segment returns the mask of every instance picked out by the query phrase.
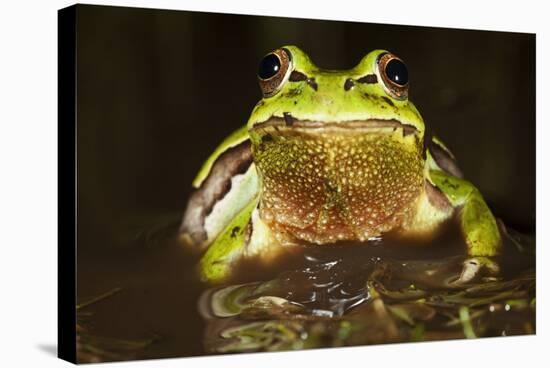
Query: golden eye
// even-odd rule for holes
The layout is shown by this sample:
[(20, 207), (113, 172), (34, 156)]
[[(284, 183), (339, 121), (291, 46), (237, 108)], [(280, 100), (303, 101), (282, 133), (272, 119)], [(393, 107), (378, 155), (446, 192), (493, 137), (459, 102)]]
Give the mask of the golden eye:
[(378, 71), (384, 83), (385, 88), (392, 97), (399, 99), (406, 99), (408, 95), (409, 83), (408, 71), (404, 62), (396, 56), (390, 53), (383, 53), (378, 58)]
[(270, 97), (277, 93), (277, 92), (288, 78), (291, 71), (291, 55), (289, 51), (285, 49), (278, 49), (264, 56), (260, 63), (258, 73), (258, 77), (261, 90), (264, 97)]

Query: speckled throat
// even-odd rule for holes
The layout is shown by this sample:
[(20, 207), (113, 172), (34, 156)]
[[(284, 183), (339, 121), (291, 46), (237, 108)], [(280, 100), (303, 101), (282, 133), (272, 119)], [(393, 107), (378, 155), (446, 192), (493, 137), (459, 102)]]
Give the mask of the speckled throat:
[(341, 240), (366, 240), (396, 228), (410, 216), (423, 187), (423, 175), (422, 140), (414, 127), (404, 125), (395, 120), (375, 120), (328, 123), (292, 120), (290, 125), (288, 119), (273, 118), (255, 126), (250, 131), (254, 159), (263, 183), (263, 192), (260, 207), (260, 217), (277, 233), (308, 242), (320, 244), (332, 243)]

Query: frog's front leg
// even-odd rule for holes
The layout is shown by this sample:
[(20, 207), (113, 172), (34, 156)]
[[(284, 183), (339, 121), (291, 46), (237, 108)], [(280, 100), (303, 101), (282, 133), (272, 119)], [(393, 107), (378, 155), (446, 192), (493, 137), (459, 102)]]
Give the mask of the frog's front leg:
[(210, 157), (206, 160), (193, 183), (194, 190), (189, 198), (180, 229), (180, 237), (187, 244), (196, 249), (203, 250), (208, 247), (237, 213), (241, 211), (259, 191), (259, 185), (257, 173), (253, 163), (251, 146), (246, 127), (243, 127), (232, 134), (221, 143)]
[(218, 281), (228, 276), (232, 263), (243, 255), (249, 236), (252, 213), (257, 206), (260, 190), (260, 183), (257, 171), (252, 159), (251, 146), (246, 126), (235, 132), (222, 142), (206, 162), (193, 183), (195, 189), (190, 198), (183, 217), (183, 221), (180, 230), (180, 237), (186, 245), (195, 250), (203, 252), (199, 270), (202, 279), (210, 281)]
[(462, 272), (456, 283), (463, 284), (485, 274), (493, 275), (499, 272), (498, 264), (491, 258), (498, 255), (501, 244), (501, 238), (496, 220), (479, 191), (473, 184), (465, 180), (451, 175), (439, 170), (430, 170), (429, 175), (430, 181), (445, 194), (449, 201), (458, 211), (461, 229), (467, 244), (469, 258), (464, 263)]
[(199, 274), (204, 281), (219, 282), (230, 276), (236, 262), (239, 258), (262, 255), (266, 260), (276, 252), (268, 250), (275, 242), (271, 229), (260, 219), (258, 207), (261, 190), (261, 181), (252, 158), (251, 144), (246, 126), (236, 131), (223, 141), (205, 163), (193, 183), (195, 189), (188, 202), (180, 230), (180, 238), (188, 247), (203, 253), (199, 266)]
[(229, 276), (235, 261), (243, 256), (246, 246), (250, 241), (252, 229), (252, 214), (258, 204), (258, 197), (255, 197), (240, 211), (235, 215), (209, 246), (207, 250), (200, 260), (199, 267), (200, 276), (203, 281), (216, 282), (224, 280)]

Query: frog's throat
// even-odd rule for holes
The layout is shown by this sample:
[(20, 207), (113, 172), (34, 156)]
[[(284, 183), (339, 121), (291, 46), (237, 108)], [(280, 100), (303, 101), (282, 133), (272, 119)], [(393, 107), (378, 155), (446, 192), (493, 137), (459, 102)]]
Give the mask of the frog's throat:
[(396, 121), (373, 120), (364, 122), (337, 123), (333, 124), (294, 121), (292, 125), (282, 124), (278, 121), (270, 121), (251, 130), (253, 156), (263, 185), (260, 212), (262, 219), (277, 231), (308, 242), (324, 244), (342, 240), (365, 240), (397, 228), (411, 217), (416, 203), (423, 189), (423, 172), (422, 143), (417, 134), (405, 134), (406, 127)]

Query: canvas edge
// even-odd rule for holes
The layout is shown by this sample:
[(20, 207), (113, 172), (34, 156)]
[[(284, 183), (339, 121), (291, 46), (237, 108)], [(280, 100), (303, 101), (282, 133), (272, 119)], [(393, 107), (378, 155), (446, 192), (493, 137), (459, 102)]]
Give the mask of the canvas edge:
[(77, 4), (69, 7), (58, 10), (58, 276), (58, 357), (72, 363), (77, 363), (76, 348), (76, 247), (77, 223), (76, 212), (77, 206), (76, 191), (76, 72), (77, 52), (76, 48), (77, 38)]

